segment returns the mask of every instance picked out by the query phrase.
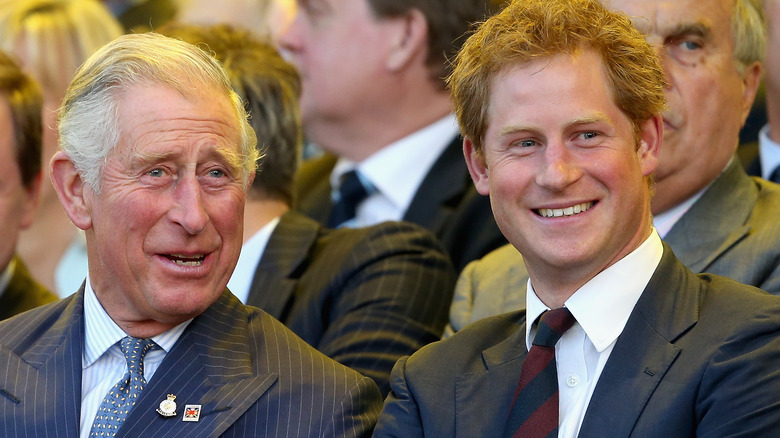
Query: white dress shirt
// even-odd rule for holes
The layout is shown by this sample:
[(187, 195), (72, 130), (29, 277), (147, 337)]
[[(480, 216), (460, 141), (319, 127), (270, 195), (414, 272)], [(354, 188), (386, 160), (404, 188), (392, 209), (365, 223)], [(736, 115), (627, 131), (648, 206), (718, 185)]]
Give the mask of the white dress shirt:
[[(98, 300), (87, 276), (84, 297), (84, 313), (85, 335), (82, 359), (82, 400), (80, 424), (80, 438), (88, 438), (97, 411), (106, 394), (124, 375), (127, 371), (126, 359), (118, 344), (121, 339), (128, 336), (108, 315)], [(191, 321), (191, 319), (151, 339), (160, 347), (151, 349), (146, 354), (143, 361), (145, 380), (149, 382), (162, 361)]]
[(780, 145), (769, 137), (769, 126), (765, 125), (759, 132), (759, 159), (761, 164), (762, 178), (769, 179), (773, 171), (780, 166)]
[(360, 163), (356, 163), (340, 157), (331, 174), (330, 180), (334, 195), (338, 192), (342, 175), (351, 170), (357, 170), (362, 180), (369, 182), (375, 190), (357, 207), (355, 219), (345, 224), (350, 227), (364, 227), (390, 220), (398, 220), (402, 219), (424, 179), (433, 165), (456, 136), (459, 130), (455, 116), (451, 114), (434, 123), (398, 141), (387, 146)]
[(9, 284), (14, 272), (16, 264), (16, 260), (12, 257), (7, 267), (3, 271), (0, 275), (0, 295), (1, 297)]
[(257, 267), (261, 260), (268, 242), (280, 220), (279, 216), (265, 225), (243, 244), (237, 264), (228, 283), (227, 287), (242, 303), (246, 304), (252, 283)]
[[(576, 319), (576, 323), (564, 334), (556, 345), (556, 361), (559, 391), (559, 437), (574, 438), (578, 434), (592, 395), (601, 373), (618, 338), (625, 326), (630, 315), (661, 259), (663, 248), (660, 238), (654, 229), (649, 237), (635, 250), (594, 277), (573, 294), (564, 304)], [(535, 321), (547, 308), (536, 295), (529, 278), (526, 297), (526, 343), (529, 351), (536, 331)]]

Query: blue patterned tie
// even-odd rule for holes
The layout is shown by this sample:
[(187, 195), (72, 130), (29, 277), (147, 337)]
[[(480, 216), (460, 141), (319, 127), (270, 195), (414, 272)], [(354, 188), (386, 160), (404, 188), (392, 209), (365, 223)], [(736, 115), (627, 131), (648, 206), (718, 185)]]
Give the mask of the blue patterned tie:
[(126, 337), (120, 341), (120, 348), (124, 354), (127, 362), (128, 372), (108, 392), (99, 407), (90, 432), (90, 437), (114, 437), (118, 430), (137, 400), (146, 383), (143, 373), (143, 359), (147, 351), (156, 345), (151, 339), (146, 339)]

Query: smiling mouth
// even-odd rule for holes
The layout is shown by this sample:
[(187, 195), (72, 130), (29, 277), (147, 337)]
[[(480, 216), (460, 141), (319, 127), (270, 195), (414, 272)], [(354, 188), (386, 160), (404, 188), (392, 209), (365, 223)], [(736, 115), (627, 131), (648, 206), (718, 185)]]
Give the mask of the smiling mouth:
[(590, 209), (595, 203), (591, 201), (574, 205), (566, 208), (558, 209), (549, 209), (543, 208), (534, 210), (536, 214), (545, 218), (573, 216), (586, 211)]
[(181, 266), (196, 267), (201, 265), (205, 259), (205, 255), (200, 255), (190, 256), (178, 254), (170, 254), (165, 256), (170, 260), (176, 264)]

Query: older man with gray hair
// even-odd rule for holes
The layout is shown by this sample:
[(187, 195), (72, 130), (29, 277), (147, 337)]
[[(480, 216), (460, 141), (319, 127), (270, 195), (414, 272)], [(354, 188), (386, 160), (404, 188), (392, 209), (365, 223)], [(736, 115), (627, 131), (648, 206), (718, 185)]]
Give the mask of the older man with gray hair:
[(52, 178), (60, 199), (71, 220), (86, 233), (90, 269), (83, 287), (71, 297), (0, 324), (0, 395), (0, 422), (9, 436), (51, 436), (52, 432), (82, 436), (246, 436), (261, 429), (264, 436), (364, 436), (371, 432), (380, 399), (375, 383), (322, 355), (261, 310), (244, 306), (225, 288), (241, 250), (243, 213), (247, 190), (254, 177), (257, 154), (255, 137), (242, 103), (232, 89), (226, 73), (214, 59), (197, 47), (155, 34), (124, 35), (97, 52), (81, 68), (67, 90), (59, 116), (60, 150), (52, 160)]

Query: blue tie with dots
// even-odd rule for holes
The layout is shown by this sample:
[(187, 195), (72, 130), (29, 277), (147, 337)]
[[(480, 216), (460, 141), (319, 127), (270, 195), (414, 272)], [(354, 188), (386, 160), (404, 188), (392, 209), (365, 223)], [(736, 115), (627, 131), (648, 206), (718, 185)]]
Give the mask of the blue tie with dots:
[(99, 407), (90, 432), (90, 437), (114, 437), (118, 430), (137, 400), (146, 383), (143, 373), (143, 359), (147, 351), (156, 345), (151, 339), (146, 339), (126, 337), (120, 341), (120, 348), (124, 354), (127, 362), (128, 372), (108, 392)]

